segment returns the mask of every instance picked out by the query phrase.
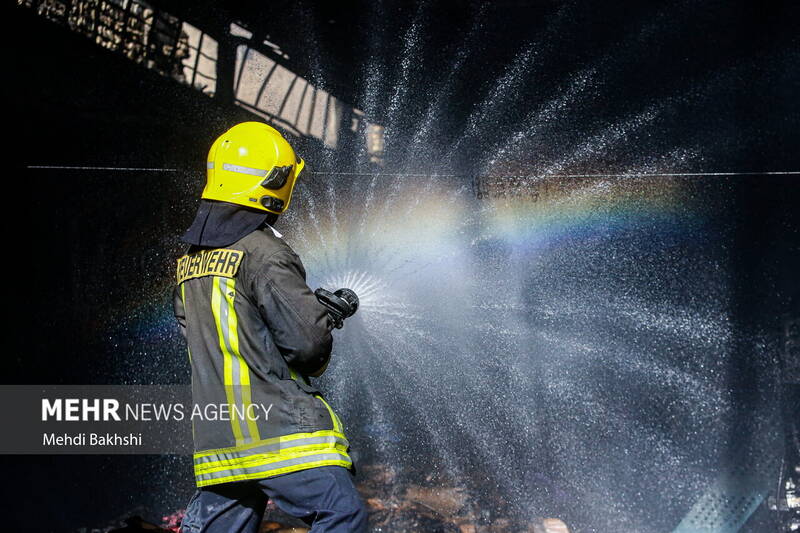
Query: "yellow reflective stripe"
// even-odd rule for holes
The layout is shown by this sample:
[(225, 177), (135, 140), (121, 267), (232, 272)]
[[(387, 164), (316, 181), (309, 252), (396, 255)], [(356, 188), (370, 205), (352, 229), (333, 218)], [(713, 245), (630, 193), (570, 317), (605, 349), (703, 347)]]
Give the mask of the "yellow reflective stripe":
[[(224, 296), (227, 304), (227, 312), (228, 344), (232, 355), (235, 359), (232, 364), (238, 364), (238, 369), (239, 383), (233, 383), (240, 392), (244, 413), (247, 413), (248, 406), (252, 405), (252, 399), (249, 367), (239, 351), (238, 326), (238, 318), (234, 307), (235, 289), (235, 279), (229, 278), (222, 278), (219, 284), (225, 286)], [(250, 441), (260, 440), (260, 436), (256, 420), (250, 418), (245, 415)], [(234, 410), (233, 416), (237, 416)]]
[(198, 458), (211, 455), (242, 451), (266, 445), (278, 443), (288, 443), (294, 440), (300, 439), (304, 439), (322, 436), (338, 437), (346, 440), (346, 438), (342, 433), (328, 430), (323, 430), (310, 433), (296, 433), (284, 436), (270, 438), (244, 445), (224, 448), (204, 450), (193, 454), (194, 458)]
[(196, 486), (201, 487), (235, 481), (241, 481), (253, 479), (259, 479), (302, 470), (323, 466), (341, 466), (348, 469), (352, 464), (351, 460), (322, 460), (320, 461), (312, 461), (287, 467), (273, 469), (266, 471), (244, 474), (236, 474), (228, 476), (203, 480), (196, 480)]
[(194, 457), (193, 462), (196, 467), (205, 466), (218, 463), (232, 464), (237, 461), (241, 461), (248, 457), (296, 453), (307, 450), (315, 449), (340, 450), (346, 452), (349, 448), (349, 444), (346, 439), (336, 436), (318, 436), (284, 442), (262, 445), (250, 450), (238, 451), (207, 455), (200, 457)]
[[(185, 284), (181, 282), (180, 286), (181, 292), (181, 297), (182, 303), (184, 310), (184, 315), (187, 315), (186, 309), (185, 288)], [(191, 351), (187, 341), (187, 350), (190, 363), (192, 362)], [(186, 320), (186, 327), (188, 327), (188, 320), (185, 318), (183, 319)]]
[(235, 470), (246, 471), (241, 473), (265, 474), (277, 468), (300, 465), (316, 460), (334, 460), (351, 462), (348, 453), (333, 449), (326, 450), (314, 450), (295, 453), (280, 454), (267, 456), (257, 455), (247, 457), (232, 463), (219, 466), (207, 467), (203, 465), (194, 465), (195, 479), (215, 479), (229, 475), (236, 475)]
[(291, 380), (292, 379), (296, 381), (301, 382), (307, 385), (310, 385), (309, 379), (304, 375), (301, 374), (295, 370), (291, 367), (289, 367)]
[(348, 443), (344, 442), (337, 443), (324, 443), (299, 445), (288, 449), (283, 449), (277, 452), (256, 453), (242, 457), (234, 457), (193, 464), (195, 474), (206, 474), (228, 469), (236, 469), (260, 466), (271, 463), (324, 452), (347, 454)]
[(332, 409), (329, 404), (325, 401), (323, 397), (319, 395), (315, 395), (315, 397), (319, 398), (323, 403), (326, 407), (331, 417), (333, 425), (333, 430), (336, 432), (342, 433), (342, 426), (341, 422), (336, 414)]
[(242, 401), (245, 408), (244, 412), (247, 419), (247, 424), (251, 440), (255, 441), (261, 439), (256, 420), (246, 415), (249, 411), (248, 407), (252, 404), (252, 397), (249, 379), (249, 368), (246, 364), (243, 358), (239, 357), (240, 363), (242, 368), (240, 375), (244, 375), (247, 381), (243, 380), (242, 387)]
[[(248, 463), (237, 466), (222, 466), (200, 470), (201, 469), (195, 468), (195, 478), (209, 479), (213, 479), (230, 475), (238, 475), (235, 471), (240, 470), (240, 474), (251, 473), (265, 474), (270, 472), (274, 469), (269, 467), (269, 465), (276, 465), (276, 468), (305, 464), (304, 458), (312, 458), (322, 456), (329, 456), (325, 458), (328, 459), (351, 462), (348, 456), (342, 452), (331, 450), (325, 451), (313, 450), (301, 453), (261, 460), (254, 460)], [(278, 466), (281, 462), (283, 465)]]
[(220, 286), (220, 281), (228, 278), (222, 278), (214, 276), (213, 281), (213, 286), (211, 298), (212, 311), (214, 316), (218, 335), (221, 352), (223, 356), (223, 369), (224, 385), (227, 401), (231, 409), (232, 413), (230, 422), (237, 445), (244, 443), (243, 434), (241, 427), (235, 415), (235, 411), (232, 407), (236, 405), (235, 394), (233, 386), (233, 357), (227, 346), (226, 339), (229, 326), (227, 320), (223, 323), (222, 316), (227, 309), (223, 310), (222, 299), (224, 288)]

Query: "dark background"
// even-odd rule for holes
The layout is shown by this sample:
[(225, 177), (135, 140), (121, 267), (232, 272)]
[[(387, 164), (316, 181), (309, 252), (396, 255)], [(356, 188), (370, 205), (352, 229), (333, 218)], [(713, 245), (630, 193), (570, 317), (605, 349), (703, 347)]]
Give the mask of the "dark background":
[[(676, 150), (702, 150), (702, 159), (668, 160), (658, 171), (754, 172), (752, 176), (695, 178), (705, 197), (725, 203), (723, 222), (732, 235), (734, 323), (739, 332), (758, 331), (779, 344), (785, 316), (798, 316), (800, 257), (800, 175), (764, 175), (768, 171), (799, 171), (798, 141), (800, 85), (797, 2), (607, 2), (579, 3), (503, 1), (484, 5), (473, 3), (336, 2), (326, 6), (300, 2), (238, 2), (234, 9), (203, 1), (152, 3), (218, 38), (224, 51), (227, 25), (235, 20), (276, 42), (289, 54), (288, 67), (310, 79), (321, 80), (332, 95), (364, 111), (370, 120), (388, 127), (384, 170), (453, 171), (466, 183), (487, 170), (536, 173), (610, 126), (653, 106), (660, 110), (656, 120), (565, 171), (623, 172), (649, 155), (648, 163)], [(12, 153), (4, 205), (8, 298), (4, 382), (17, 384), (136, 383), (187, 383), (188, 369), (167, 360), (180, 344), (164, 310), (168, 303), (165, 276), (181, 246), (177, 238), (192, 216), (202, 184), (205, 150), (226, 127), (254, 117), (236, 105), (222, 84), (213, 98), (101, 47), (60, 23), (36, 14), (34, 7), (16, 6), (8, 23), (17, 30), (6, 97), (13, 114), (6, 148)], [(149, 513), (180, 508), (192, 489), (189, 476), (164, 478), (184, 457), (57, 457), (2, 457), (6, 513), (25, 530), (62, 531), (104, 523), (140, 505)], [(523, 127), (526, 112), (558, 94), (574, 73), (594, 68), (596, 82), (555, 117), (547, 142), (534, 139), (532, 149), (489, 169), (485, 157)], [(296, 141), (305, 159), (333, 162), (337, 170), (374, 171), (354, 137), (332, 151), (311, 137)], [(761, 368), (744, 342), (729, 367), (732, 393), (746, 421), (756, 394), (751, 389)], [(32, 165), (157, 168), (177, 171), (123, 171), (31, 169)], [(507, 77), (508, 68), (531, 48), (535, 56), (517, 77)], [(410, 142), (414, 132), (427, 123), (432, 133), (424, 147)], [(493, 107), (469, 130), (470, 116), (493, 97)], [(428, 104), (444, 93), (443, 104), (428, 124)], [(450, 76), (450, 67), (463, 49), (469, 50), (462, 68)], [(409, 57), (410, 67), (403, 71), (402, 58)]]

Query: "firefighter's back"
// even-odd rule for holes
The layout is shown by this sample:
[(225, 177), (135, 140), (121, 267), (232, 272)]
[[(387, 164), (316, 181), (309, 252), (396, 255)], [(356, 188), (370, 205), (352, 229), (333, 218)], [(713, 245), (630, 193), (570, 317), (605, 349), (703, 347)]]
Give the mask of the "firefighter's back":
[[(191, 362), (194, 407), (195, 473), (198, 486), (235, 480), (265, 477), (325, 464), (349, 467), (348, 445), (338, 418), (300, 369), (291, 368), (280, 348), (291, 350), (301, 364), (315, 348), (314, 336), (323, 337), (326, 330), (273, 334), (273, 330), (287, 329), (301, 318), (303, 299), (297, 299), (295, 285), (305, 277), (299, 258), (283, 240), (267, 228), (255, 231), (229, 246), (219, 249), (194, 247), (178, 261), (178, 288), (184, 309), (189, 354)], [(293, 346), (280, 347), (274, 337), (284, 340), (294, 337)], [(312, 324), (306, 324), (306, 329), (314, 329)]]

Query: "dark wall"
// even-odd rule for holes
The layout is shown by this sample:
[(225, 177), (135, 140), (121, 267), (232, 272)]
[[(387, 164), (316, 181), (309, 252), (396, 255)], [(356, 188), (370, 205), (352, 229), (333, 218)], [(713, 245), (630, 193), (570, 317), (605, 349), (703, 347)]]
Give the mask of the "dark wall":
[[(182, 349), (169, 316), (169, 287), (163, 280), (181, 246), (177, 237), (190, 221), (203, 180), (203, 162), (209, 142), (226, 127), (253, 116), (102, 49), (84, 37), (18, 8), (12, 23), (26, 29), (24, 38), (12, 53), (14, 75), (6, 96), (13, 115), (12, 168), (7, 180), (4, 220), (13, 327), (6, 344), (4, 383), (186, 383), (189, 369), (162, 363)], [(708, 162), (724, 170), (790, 169), (796, 161), (796, 55), (785, 51), (796, 38), (783, 31), (789, 8), (711, 7), (728, 14), (720, 20), (705, 14), (675, 33), (648, 58), (632, 38), (615, 48), (630, 32), (655, 20), (659, 29), (676, 22), (652, 18), (659, 10), (639, 3), (634, 10), (598, 5), (583, 10), (542, 46), (541, 57), (553, 66), (529, 83), (523, 83), (516, 97), (497, 102), (500, 111), (484, 124), (483, 134), (465, 141), (462, 152), (477, 158), (522, 126), (521, 102), (545, 102), (567, 77), (607, 51), (605, 85), (577, 103), (550, 146), (554, 153), (536, 152), (530, 158), (557, 156), (600, 128), (643, 108), (651, 100), (687, 93), (656, 127), (605, 153), (611, 166), (635, 163), (640, 153), (660, 153), (676, 145), (708, 144)], [(111, 457), (2, 457), (0, 461), (11, 481), (3, 485), (18, 521), (44, 531), (101, 523), (141, 504), (152, 510), (178, 508), (191, 490), (189, 476), (176, 480), (161, 477), (186, 458)], [(776, 315), (797, 312), (800, 302), (796, 273), (800, 270), (800, 189), (796, 177), (752, 176), (721, 184), (709, 180), (708, 195), (730, 190), (739, 215), (727, 220), (736, 233), (731, 265), (736, 272), (734, 320), (739, 331), (766, 332), (770, 342), (778, 342)], [(489, 40), (476, 44), (471, 70), (455, 80), (452, 114), (441, 113), (442, 146), (459, 137), (467, 117), (525, 43), (527, 27), (520, 18), (503, 31), (502, 4), (489, 9)], [(414, 130), (443, 81), (430, 74), (446, 66), (458, 46), (438, 32), (435, 42), (449, 41), (448, 55), (433, 46), (423, 49), (418, 64), (439, 60), (411, 72), (412, 90), (394, 126)], [(748, 335), (743, 334), (729, 378), (746, 428), (760, 382), (769, 381)], [(32, 165), (154, 168), (167, 170), (131, 171), (28, 169)], [(539, 37), (558, 7), (544, 2), (533, 11), (543, 17), (531, 23)], [(384, 114), (394, 78), (387, 75), (376, 108)], [(414, 10), (406, 8), (399, 23), (386, 15), (400, 37)], [(368, 53), (354, 57), (353, 79), (359, 82)], [(465, 36), (472, 20), (461, 13), (454, 35)], [(397, 55), (386, 55), (380, 64), (395, 68)], [(396, 38), (387, 51), (402, 52)], [(465, 168), (474, 169), (475, 159), (466, 158)], [(447, 9), (439, 8), (436, 17), (447, 18)], [(507, 38), (516, 46), (500, 47)], [(692, 83), (710, 79), (708, 87)], [(401, 138), (394, 146), (406, 150)]]

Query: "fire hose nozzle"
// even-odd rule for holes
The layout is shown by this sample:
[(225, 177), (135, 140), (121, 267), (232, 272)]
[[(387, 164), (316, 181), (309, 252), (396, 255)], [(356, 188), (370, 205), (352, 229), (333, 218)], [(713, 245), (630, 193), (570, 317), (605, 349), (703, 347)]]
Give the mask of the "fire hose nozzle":
[(359, 300), (355, 292), (347, 288), (341, 288), (332, 293), (326, 289), (318, 288), (314, 293), (320, 303), (321, 303), (328, 309), (328, 313), (337, 329), (342, 328), (344, 319), (354, 315), (359, 306)]

